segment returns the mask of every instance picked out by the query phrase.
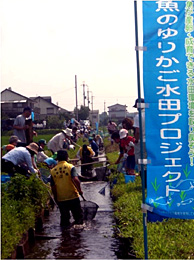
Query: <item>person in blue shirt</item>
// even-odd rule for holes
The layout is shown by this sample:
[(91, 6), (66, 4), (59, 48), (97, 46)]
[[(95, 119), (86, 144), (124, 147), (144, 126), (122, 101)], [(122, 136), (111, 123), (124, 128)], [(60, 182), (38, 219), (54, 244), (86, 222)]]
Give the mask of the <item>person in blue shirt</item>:
[(99, 149), (99, 147), (93, 139), (92, 137), (89, 137), (89, 142), (92, 149), (95, 153), (95, 157), (98, 157)]

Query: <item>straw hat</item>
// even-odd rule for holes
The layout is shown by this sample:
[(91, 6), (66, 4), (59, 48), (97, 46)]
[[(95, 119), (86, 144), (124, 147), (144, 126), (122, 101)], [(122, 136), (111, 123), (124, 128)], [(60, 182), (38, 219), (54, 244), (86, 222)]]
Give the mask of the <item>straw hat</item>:
[(71, 137), (72, 135), (73, 137), (72, 130), (73, 129), (68, 128), (64, 129), (66, 130), (62, 130), (66, 135)]
[(31, 143), (27, 146), (25, 147), (27, 148), (37, 154), (38, 154), (38, 152), (39, 146), (35, 143), (33, 143), (35, 142)]

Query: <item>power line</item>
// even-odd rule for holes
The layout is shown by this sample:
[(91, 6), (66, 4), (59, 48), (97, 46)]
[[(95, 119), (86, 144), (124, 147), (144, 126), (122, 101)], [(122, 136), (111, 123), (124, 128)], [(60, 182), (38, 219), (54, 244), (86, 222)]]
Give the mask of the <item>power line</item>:
[(66, 89), (60, 92), (50, 94), (53, 96), (53, 95), (57, 95), (68, 91), (71, 90), (73, 90), (73, 87)]

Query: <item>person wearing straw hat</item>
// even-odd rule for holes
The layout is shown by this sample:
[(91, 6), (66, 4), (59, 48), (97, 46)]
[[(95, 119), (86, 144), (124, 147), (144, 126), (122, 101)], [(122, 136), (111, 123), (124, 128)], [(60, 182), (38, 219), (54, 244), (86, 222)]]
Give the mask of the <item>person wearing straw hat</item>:
[(68, 163), (68, 154), (66, 150), (59, 150), (57, 153), (57, 158), (58, 162), (56, 166), (51, 170), (51, 186), (55, 201), (58, 205), (61, 214), (60, 219), (60, 225), (64, 228), (68, 228), (70, 225), (70, 211), (75, 221), (74, 224), (83, 224), (83, 214), (82, 209), (80, 204), (79, 195), (83, 195), (81, 188), (80, 182), (78, 178), (78, 175), (75, 168), (72, 164)]
[(72, 134), (72, 129), (68, 128), (64, 129), (66, 130), (63, 130), (59, 133), (53, 136), (49, 141), (47, 145), (48, 148), (52, 153), (53, 154), (59, 150), (64, 149), (69, 149), (71, 144), (71, 140), (70, 140), (73, 135)]
[(13, 149), (2, 157), (2, 160), (1, 171), (4, 172), (8, 173), (10, 176), (14, 176), (16, 172), (17, 173), (20, 173), (24, 175), (28, 176), (29, 173), (39, 173), (38, 170), (35, 169), (32, 164), (32, 159), (34, 156), (34, 155), (38, 153), (38, 145), (35, 143), (30, 143), (28, 146), (24, 147), (17, 147)]

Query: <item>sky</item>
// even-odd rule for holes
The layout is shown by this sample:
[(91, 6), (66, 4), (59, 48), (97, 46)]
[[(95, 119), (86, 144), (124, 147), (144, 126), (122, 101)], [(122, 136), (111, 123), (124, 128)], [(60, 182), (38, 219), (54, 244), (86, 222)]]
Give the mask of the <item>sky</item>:
[[(87, 84), (85, 91), (89, 91), (89, 97), (91, 102), (93, 99), (93, 110), (98, 109), (100, 113), (105, 111), (108, 112), (108, 107), (117, 103), (122, 105), (126, 105), (129, 112), (137, 111), (133, 107), (137, 94), (137, 73), (136, 64), (135, 41), (134, 4), (134, 0), (1, 0), (1, 90), (11, 87), (13, 91), (28, 97), (43, 96), (51, 96), (53, 104), (57, 104), (63, 108), (71, 111), (76, 107), (75, 88), (75, 74), (77, 77), (78, 108), (84, 104), (83, 97), (83, 83)], [(141, 9), (138, 14), (139, 27), (141, 28)], [(141, 6), (140, 0), (137, 7)], [(140, 37), (141, 42), (141, 31), (139, 31)], [(86, 99), (85, 105), (88, 104)]]

